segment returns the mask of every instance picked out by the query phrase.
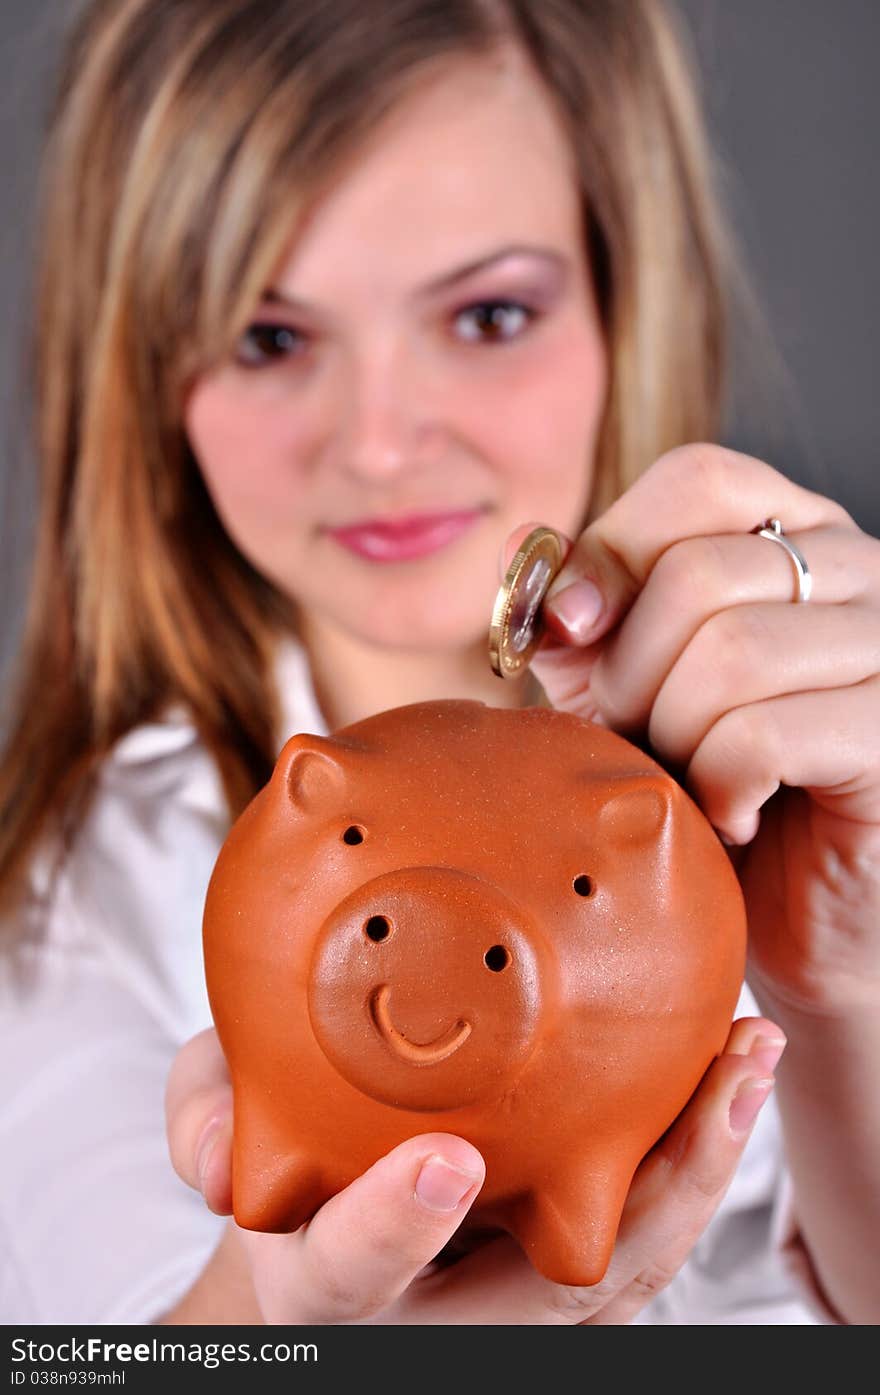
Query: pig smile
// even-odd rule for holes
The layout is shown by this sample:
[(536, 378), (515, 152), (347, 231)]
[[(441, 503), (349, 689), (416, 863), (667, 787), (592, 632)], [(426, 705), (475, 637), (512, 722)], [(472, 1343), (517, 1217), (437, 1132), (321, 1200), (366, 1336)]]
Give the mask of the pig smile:
[(423, 1044), (412, 1042), (397, 1029), (392, 1022), (388, 1002), (391, 990), (387, 983), (374, 990), (370, 1000), (371, 1016), (378, 1033), (393, 1051), (404, 1060), (417, 1065), (437, 1063), (449, 1057), (461, 1046), (471, 1033), (471, 1024), (461, 1019), (445, 1032), (431, 1042)]

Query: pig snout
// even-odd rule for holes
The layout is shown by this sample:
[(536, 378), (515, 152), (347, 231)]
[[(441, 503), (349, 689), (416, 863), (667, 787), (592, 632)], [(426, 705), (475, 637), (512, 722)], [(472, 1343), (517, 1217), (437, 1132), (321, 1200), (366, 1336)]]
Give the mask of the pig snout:
[(319, 931), (310, 970), (309, 1011), (316, 1040), (338, 1072), (364, 1095), (409, 1109), (449, 1109), (505, 1092), (533, 1049), (542, 1000), (541, 938), (527, 916), (490, 883), (451, 868), (417, 867), (378, 876), (355, 890), (332, 911)]

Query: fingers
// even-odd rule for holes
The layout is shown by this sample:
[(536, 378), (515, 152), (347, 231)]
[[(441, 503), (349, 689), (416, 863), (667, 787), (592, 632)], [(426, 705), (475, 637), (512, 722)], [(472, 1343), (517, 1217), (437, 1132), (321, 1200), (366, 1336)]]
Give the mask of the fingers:
[(747, 661), (763, 663), (779, 647), (775, 639), (754, 654), (763, 637), (758, 622), (774, 601), (775, 623), (786, 630), (784, 640), (808, 634), (807, 627), (824, 625), (839, 649), (843, 640), (834, 633), (851, 614), (856, 626), (861, 616), (866, 638), (871, 624), (876, 634), (876, 613), (867, 606), (845, 604), (870, 594), (872, 584), (880, 595), (880, 547), (864, 534), (840, 529), (820, 529), (793, 539), (808, 558), (816, 584), (809, 606), (793, 606), (794, 571), (784, 551), (755, 536), (701, 537), (672, 545), (660, 558), (618, 629), (607, 636), (590, 674), (591, 697), (610, 724), (620, 731), (645, 728), (658, 693), (669, 672), (698, 644), (691, 657), (703, 681), (721, 670), (727, 692), (735, 691)]
[[(435, 1133), (413, 1138), (400, 1145), (322, 1207), (308, 1224), (289, 1236), (236, 1231), (249, 1256), (255, 1292), (266, 1322), (350, 1323), (370, 1316), (392, 1302), (451, 1239), (482, 1185), (486, 1171), (481, 1155), (471, 1144), (453, 1135)], [(226, 1064), (214, 1029), (202, 1032), (183, 1047), (174, 1061), (166, 1090), (166, 1123), (173, 1166), (184, 1181), (203, 1193), (210, 1208), (220, 1214), (231, 1214), (232, 1091)]]
[[(828, 513), (831, 522), (791, 535), (811, 566), (816, 586), (809, 606), (792, 605), (793, 567), (783, 551), (750, 534), (688, 537), (674, 542), (661, 554), (615, 630), (585, 643), (552, 629), (531, 665), (553, 705), (638, 739), (643, 731), (655, 758), (684, 773), (689, 790), (728, 843), (747, 844), (757, 834), (760, 807), (783, 785), (806, 787), (842, 816), (875, 820), (880, 812), (864, 777), (877, 775), (880, 737), (871, 713), (880, 680), (880, 544), (859, 530), (837, 505), (805, 492), (807, 512)], [(649, 471), (653, 488), (692, 462), (691, 450), (671, 453)], [(733, 456), (735, 468), (766, 483), (768, 467)], [(647, 512), (639, 526), (649, 539), (657, 521)], [(720, 480), (726, 468), (712, 455), (712, 469)], [(563, 571), (575, 565), (579, 540)], [(645, 541), (639, 557), (651, 551)]]
[(626, 1321), (676, 1273), (716, 1210), (730, 1182), (760, 1108), (772, 1090), (772, 1073), (785, 1039), (771, 1020), (742, 1018), (732, 1029), (723, 1054), (711, 1065), (689, 1105), (636, 1172), (623, 1214), (611, 1264), (600, 1284), (579, 1288), (555, 1285), (534, 1270), (517, 1247), (507, 1238), (498, 1240), (417, 1285), (395, 1312), (395, 1320), (417, 1323), (566, 1324), (599, 1321)]
[[(762, 461), (718, 446), (700, 443), (681, 447), (659, 458), (616, 502), (581, 535), (549, 590), (543, 610), (557, 637), (581, 644), (595, 641), (619, 623), (665, 550), (685, 539), (718, 534), (747, 534), (771, 515), (779, 517), (787, 533), (829, 526), (848, 527), (854, 535), (859, 531), (844, 508), (794, 483)], [(601, 610), (590, 625), (577, 623), (576, 593), (566, 596), (567, 589), (586, 578), (597, 586), (602, 599)]]
[[(549, 589), (542, 611), (549, 635), (532, 665), (552, 703), (625, 732), (645, 726), (652, 702), (670, 668), (705, 621), (724, 608), (776, 600), (789, 604), (794, 596), (793, 568), (785, 552), (750, 532), (770, 514), (781, 516), (786, 533), (807, 557), (814, 580), (813, 602), (836, 605), (869, 594), (880, 595), (880, 549), (838, 504), (797, 485), (758, 459), (703, 443), (678, 448), (659, 458), (573, 545), (565, 539), (567, 559)], [(502, 565), (506, 565), (533, 524), (516, 529), (503, 549)], [(574, 645), (580, 662), (567, 663), (565, 650)], [(595, 666), (592, 692), (589, 672)]]
[[(791, 693), (825, 689), (828, 709), (838, 699), (835, 690), (851, 686), (880, 673), (880, 618), (865, 606), (811, 606), (793, 618), (787, 605), (738, 606), (719, 613), (704, 624), (664, 679), (650, 711), (648, 733), (652, 748), (663, 762), (685, 766), (710, 728), (728, 711)], [(594, 672), (591, 691), (605, 710)]]
[(292, 1235), (261, 1235), (242, 1231), (242, 1239), (251, 1255), (254, 1284), (267, 1323), (344, 1323), (364, 1320), (382, 1311), (397, 1298), (451, 1238), (466, 1214), (484, 1181), (485, 1167), (478, 1150), (454, 1135), (434, 1133), (407, 1140), (377, 1162), (366, 1173), (324, 1205), (309, 1223)]
[[(255, 1292), (267, 1323), (335, 1323), (363, 1321), (392, 1309), (394, 1321), (440, 1323), (557, 1323), (625, 1321), (677, 1271), (722, 1198), (761, 1104), (772, 1089), (772, 1071), (783, 1040), (773, 1022), (748, 1018), (734, 1025), (724, 1053), (710, 1068), (691, 1103), (637, 1171), (624, 1211), (611, 1266), (601, 1284), (579, 1290), (553, 1284), (533, 1270), (515, 1243), (505, 1236), (453, 1266), (413, 1282), (454, 1234), (480, 1190), (485, 1172), (482, 1157), (467, 1141), (449, 1134), (429, 1134), (405, 1141), (319, 1210), (311, 1222), (290, 1236), (237, 1232), (249, 1255)], [(210, 1156), (220, 1147), (224, 1162), (212, 1184), (219, 1195), (221, 1174), (228, 1180), (228, 1078), (214, 1032), (195, 1037), (179, 1055), (169, 1080), (167, 1106), (172, 1155), (179, 1174), (194, 1187), (199, 1184), (199, 1151), (209, 1125), (219, 1118), (221, 1132)]]
[(678, 1272), (726, 1193), (758, 1115), (774, 1086), (773, 1072), (785, 1046), (785, 1037), (769, 1019), (755, 1018), (735, 1022), (723, 1054), (713, 1063), (688, 1107), (637, 1170), (624, 1211), (612, 1263), (599, 1288), (608, 1289), (610, 1298), (586, 1318), (589, 1323), (605, 1325), (629, 1322)]
[(685, 772), (685, 784), (708, 818), (730, 843), (743, 844), (754, 838), (760, 823), (760, 808), (782, 785), (809, 789), (814, 801), (847, 819), (873, 824), (880, 820), (878, 780), (880, 773), (880, 730), (876, 718), (880, 700), (880, 675), (836, 691), (795, 693), (736, 708), (720, 717), (703, 738)]
[(178, 1174), (188, 1185), (202, 1192), (210, 1209), (221, 1215), (232, 1214), (231, 1156), (232, 1140), (232, 1090), (225, 1059), (214, 1029), (206, 1029), (186, 1043), (175, 1059), (167, 1082), (165, 1099), (166, 1125), (171, 1160)]

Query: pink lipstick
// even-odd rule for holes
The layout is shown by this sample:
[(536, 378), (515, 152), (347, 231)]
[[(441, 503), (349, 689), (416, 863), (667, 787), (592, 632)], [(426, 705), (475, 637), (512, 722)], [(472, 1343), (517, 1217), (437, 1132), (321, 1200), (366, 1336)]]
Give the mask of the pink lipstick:
[(463, 510), (387, 518), (368, 519), (338, 528), (327, 529), (328, 535), (357, 556), (373, 562), (399, 562), (419, 559), (438, 551), (461, 537), (483, 515), (480, 509)]

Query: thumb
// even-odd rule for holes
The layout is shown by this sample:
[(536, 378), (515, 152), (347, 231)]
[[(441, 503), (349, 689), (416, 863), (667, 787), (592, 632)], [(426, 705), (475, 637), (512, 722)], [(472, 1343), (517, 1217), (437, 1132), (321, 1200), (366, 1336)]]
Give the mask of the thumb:
[[(529, 665), (552, 706), (602, 725), (608, 725), (591, 696), (592, 673), (604, 650), (606, 638), (622, 620), (640, 591), (641, 583), (629, 565), (626, 556), (607, 540), (607, 514), (592, 523), (574, 543), (558, 529), (554, 529), (563, 549), (563, 564), (548, 588), (540, 609), (544, 633)], [(530, 531), (541, 524), (522, 525), (509, 535), (502, 551), (501, 564), (505, 571)]]
[[(629, 572), (623, 562), (603, 542), (597, 520), (574, 542), (558, 529), (554, 529), (562, 545), (565, 562), (550, 585), (542, 605), (542, 616), (550, 636), (564, 646), (583, 647), (600, 639), (622, 618), (640, 588), (640, 583)], [(542, 525), (532, 523), (518, 527), (506, 539), (500, 558), (502, 574), (507, 570), (517, 550), (531, 531)]]
[[(541, 607), (541, 619), (545, 633), (529, 664), (553, 707), (575, 713), (585, 719), (605, 724), (590, 695), (590, 679), (592, 670), (601, 652), (601, 638), (612, 622), (594, 581), (583, 574), (580, 558), (584, 537), (576, 545), (558, 529), (553, 529), (562, 546), (564, 562), (550, 586)], [(502, 575), (510, 568), (515, 554), (535, 528), (548, 526), (533, 523), (520, 526), (509, 535), (501, 551), (500, 564)]]
[(543, 614), (547, 628), (553, 637), (562, 644), (580, 647), (595, 643), (609, 631), (627, 611), (639, 589), (639, 583), (603, 542), (595, 524), (590, 526), (569, 549), (565, 562), (548, 589), (543, 605)]
[(171, 1161), (180, 1178), (196, 1190), (201, 1190), (210, 1209), (217, 1214), (226, 1215), (232, 1212), (232, 1186), (231, 1165), (233, 1104), (231, 1083), (225, 1059), (215, 1030), (211, 1027), (199, 1033), (183, 1046), (174, 1060), (166, 1085), (165, 1104), (167, 1137)]
[(420, 1135), (397, 1146), (345, 1189), (334, 1196), (300, 1230), (287, 1235), (241, 1232), (250, 1253), (254, 1286), (267, 1322), (320, 1323), (358, 1322), (375, 1315), (392, 1303), (448, 1242), (461, 1223), (484, 1180), (485, 1165), (479, 1152), (465, 1140), (446, 1133)]

